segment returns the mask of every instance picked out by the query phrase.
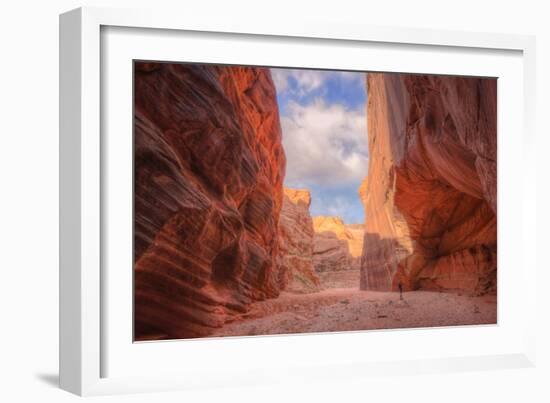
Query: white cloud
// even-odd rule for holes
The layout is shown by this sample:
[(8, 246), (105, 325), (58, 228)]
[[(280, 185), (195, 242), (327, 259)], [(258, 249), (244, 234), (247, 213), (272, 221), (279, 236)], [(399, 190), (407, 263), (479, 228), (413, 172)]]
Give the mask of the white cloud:
[(273, 81), (278, 93), (281, 93), (287, 90), (288, 86), (288, 78), (289, 76), (286, 69), (277, 69), (273, 68), (270, 70)]
[[(325, 83), (332, 78), (339, 78), (346, 81), (358, 81), (358, 85), (363, 85), (364, 82), (359, 81), (365, 78), (356, 72), (336, 71), (310, 70), (306, 69), (297, 69), (271, 68), (271, 74), (278, 93), (282, 93), (286, 91), (291, 91), (294, 96), (303, 97), (314, 91), (322, 88)], [(294, 87), (289, 86), (291, 80), (295, 81), (297, 85)]]
[(281, 117), (284, 147), (287, 157), (286, 182), (290, 187), (298, 183), (321, 185), (342, 185), (360, 183), (367, 173), (368, 155), (368, 148), (366, 114), (366, 108), (361, 108), (357, 110), (350, 110), (339, 104), (327, 105), (322, 99), (318, 98), (313, 103), (305, 106), (292, 101), (288, 103), (286, 115)]

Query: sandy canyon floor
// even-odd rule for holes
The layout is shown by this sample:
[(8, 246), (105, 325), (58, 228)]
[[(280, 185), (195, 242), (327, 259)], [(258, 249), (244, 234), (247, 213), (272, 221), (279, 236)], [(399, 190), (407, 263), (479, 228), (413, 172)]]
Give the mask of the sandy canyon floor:
[(460, 325), (489, 324), (497, 323), (496, 296), (473, 297), (459, 294), (424, 291), (405, 292), (401, 301), (398, 293), (388, 292), (360, 291), (357, 286), (359, 282), (359, 272), (354, 270), (323, 274), (320, 279), (326, 288), (319, 292), (308, 294), (282, 293), (279, 298), (264, 301), (253, 304), (250, 311), (233, 322), (227, 324), (211, 336), (234, 336), (280, 334), (380, 329), (426, 327)]

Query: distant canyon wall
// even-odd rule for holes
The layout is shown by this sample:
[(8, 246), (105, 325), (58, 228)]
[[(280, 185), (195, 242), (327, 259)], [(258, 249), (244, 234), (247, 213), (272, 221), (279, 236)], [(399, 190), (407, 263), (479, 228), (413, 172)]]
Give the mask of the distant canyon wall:
[(399, 74), (367, 73), (368, 97), (369, 168), (368, 178), (359, 190), (365, 206), (366, 230), (361, 268), (361, 288), (367, 290), (396, 290), (399, 283), (406, 289), (456, 289), (479, 293), (495, 292), (496, 288), (497, 248), (497, 192), (496, 79)]
[(160, 338), (182, 338), (202, 336), (221, 326), (234, 315), (245, 311), (252, 301), (277, 296), (284, 282), (277, 263), (279, 258), (278, 222), (283, 199), (283, 185), (285, 162), (275, 89), (268, 69), (153, 63), (135, 63), (135, 241), (135, 335), (137, 340)]
[(287, 290), (292, 292), (305, 293), (319, 291), (320, 287), (319, 279), (315, 272), (313, 264), (314, 234), (313, 222), (309, 210), (311, 199), (311, 193), (305, 189), (296, 189), (284, 188), (284, 198), (279, 222), (280, 250), (280, 269), (284, 277), (283, 287)]
[(364, 224), (358, 224), (347, 225), (340, 217), (332, 216), (321, 216), (311, 217), (309, 209), (311, 202), (311, 195), (309, 190), (284, 188), (284, 198), (279, 222), (280, 248), (280, 269), (284, 279), (283, 284), (284, 289), (290, 292), (305, 293), (316, 292), (327, 286), (320, 279), (323, 273), (360, 269), (363, 244)]
[(337, 271), (355, 269), (359, 269), (360, 267), (363, 245), (363, 236), (364, 232), (363, 225), (351, 224), (345, 224), (343, 220), (339, 217), (333, 216), (317, 216), (313, 218), (313, 224), (315, 232), (314, 242), (313, 261), (315, 268), (317, 272)]

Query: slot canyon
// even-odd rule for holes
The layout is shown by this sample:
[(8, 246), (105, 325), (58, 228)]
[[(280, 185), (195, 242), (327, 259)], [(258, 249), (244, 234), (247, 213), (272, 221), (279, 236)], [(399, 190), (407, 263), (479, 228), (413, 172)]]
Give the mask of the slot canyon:
[[(365, 222), (350, 223), (335, 215), (311, 215), (311, 189), (287, 187), (284, 183), (287, 165), (275, 85), (268, 68), (165, 63), (134, 62), (134, 331), (135, 341), (211, 337), (496, 323), (496, 251), (496, 80), (388, 73), (367, 73), (363, 81), (368, 93), (366, 131), (369, 155), (368, 172), (356, 195), (364, 206)], [(400, 299), (399, 284), (405, 293)]]

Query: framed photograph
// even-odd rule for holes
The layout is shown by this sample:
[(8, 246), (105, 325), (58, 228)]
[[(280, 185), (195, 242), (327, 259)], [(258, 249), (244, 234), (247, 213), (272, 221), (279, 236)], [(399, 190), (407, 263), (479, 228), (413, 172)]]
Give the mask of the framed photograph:
[(255, 384), (370, 375), (527, 367), (534, 365), (534, 283), (534, 200), (529, 194), (534, 169), (533, 149), (534, 39), (526, 36), (387, 28), (324, 23), (284, 27), (264, 21), (217, 21), (149, 11), (84, 8), (60, 16), (60, 382), (63, 389), (82, 395)]

